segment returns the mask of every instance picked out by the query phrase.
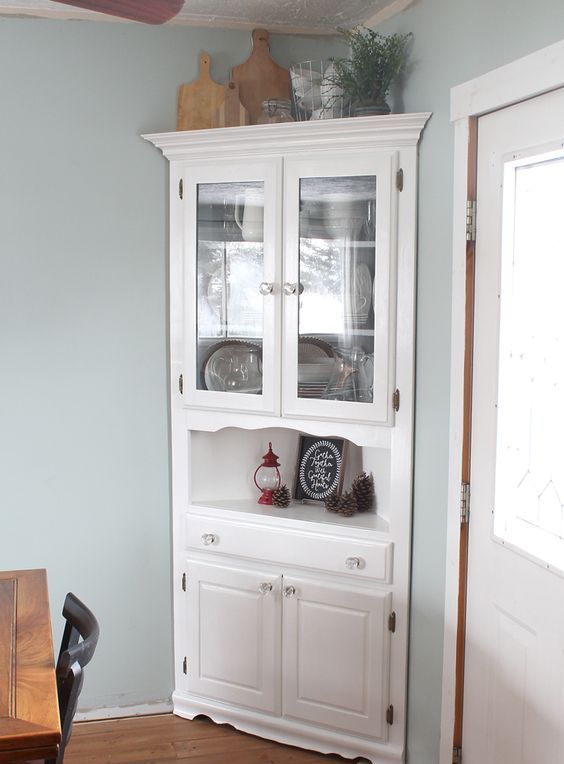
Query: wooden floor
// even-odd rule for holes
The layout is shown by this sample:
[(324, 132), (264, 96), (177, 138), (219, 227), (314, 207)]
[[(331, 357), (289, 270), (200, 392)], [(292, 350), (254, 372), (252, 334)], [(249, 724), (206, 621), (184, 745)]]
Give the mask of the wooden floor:
[(335, 755), (323, 755), (275, 743), (239, 732), (226, 725), (217, 725), (206, 719), (186, 720), (170, 714), (74, 724), (73, 734), (65, 755), (65, 764), (164, 764), (168, 762), (187, 761), (191, 764), (332, 764), (350, 761)]

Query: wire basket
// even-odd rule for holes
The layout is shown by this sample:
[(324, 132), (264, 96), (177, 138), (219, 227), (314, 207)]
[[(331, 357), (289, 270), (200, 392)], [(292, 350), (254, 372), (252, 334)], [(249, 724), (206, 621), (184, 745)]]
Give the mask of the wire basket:
[(334, 64), (329, 60), (302, 61), (289, 67), (292, 85), (294, 107), (297, 121), (302, 121), (348, 117), (351, 113), (350, 100), (344, 96), (343, 91), (334, 81)]

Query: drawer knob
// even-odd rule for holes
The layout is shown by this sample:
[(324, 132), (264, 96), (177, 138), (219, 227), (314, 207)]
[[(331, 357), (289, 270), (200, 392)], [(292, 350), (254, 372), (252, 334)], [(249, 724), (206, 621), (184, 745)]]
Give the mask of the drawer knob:
[(284, 597), (290, 598), (294, 596), (296, 592), (295, 587), (293, 586), (286, 586), (288, 587), (284, 587), (283, 592)]
[(271, 592), (273, 588), (272, 583), (268, 582), (264, 582), (259, 585), (258, 590), (261, 595), (265, 595)]
[(215, 534), (211, 533), (206, 533), (202, 535), (201, 539), (203, 544), (206, 545), (211, 545), (217, 542), (217, 537)]
[(359, 568), (361, 564), (361, 561), (359, 557), (348, 557), (345, 562), (345, 566), (349, 569), (353, 570)]

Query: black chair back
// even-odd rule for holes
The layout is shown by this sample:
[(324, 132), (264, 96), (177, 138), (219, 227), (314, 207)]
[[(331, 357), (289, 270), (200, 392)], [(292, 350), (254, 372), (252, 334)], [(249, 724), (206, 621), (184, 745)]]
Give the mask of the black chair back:
[(62, 764), (66, 747), (71, 735), (72, 724), (84, 678), (83, 669), (92, 659), (99, 637), (99, 625), (93, 613), (73, 594), (69, 593), (66, 598), (63, 609), (63, 615), (66, 620), (61, 646), (56, 668), (56, 676), (62, 736), (58, 755), (56, 759), (47, 760), (45, 764)]

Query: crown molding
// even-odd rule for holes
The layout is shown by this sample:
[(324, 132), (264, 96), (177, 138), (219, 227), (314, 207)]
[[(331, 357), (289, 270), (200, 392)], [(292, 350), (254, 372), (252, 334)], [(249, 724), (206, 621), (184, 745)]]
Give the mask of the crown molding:
[(325, 142), (329, 147), (338, 139), (340, 149), (368, 147), (374, 145), (396, 147), (417, 145), (421, 133), (431, 114), (426, 113), (398, 114), (383, 116), (363, 117), (249, 126), (148, 134), (140, 136), (161, 150), (167, 159), (191, 159), (206, 160), (228, 153), (232, 156), (280, 155), (281, 151), (306, 152), (313, 146), (319, 149)]

